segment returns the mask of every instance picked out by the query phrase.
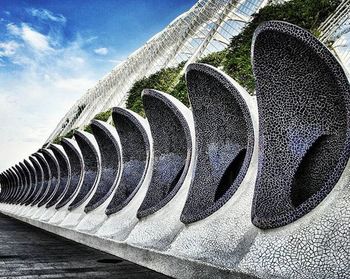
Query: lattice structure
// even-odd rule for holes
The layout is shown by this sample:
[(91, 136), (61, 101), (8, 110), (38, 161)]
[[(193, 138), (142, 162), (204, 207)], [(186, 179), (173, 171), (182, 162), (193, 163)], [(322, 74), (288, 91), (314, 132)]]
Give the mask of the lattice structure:
[[(124, 107), (127, 97), (127, 93), (135, 82), (140, 79), (148, 76), (166, 67), (174, 67), (185, 61), (184, 69), (191, 63), (195, 62), (202, 57), (214, 52), (222, 50), (228, 46), (231, 38), (239, 33), (246, 24), (251, 20), (251, 16), (268, 3), (280, 4), (286, 0), (199, 0), (190, 10), (180, 15), (168, 25), (165, 29), (154, 36), (143, 46), (130, 55), (127, 59), (117, 66), (107, 75), (103, 78), (81, 98), (73, 106), (63, 118), (48, 139), (47, 143), (51, 142), (58, 136), (62, 136), (72, 129), (81, 128), (88, 124), (96, 114), (114, 106)], [(350, 73), (350, 0), (343, 0), (336, 10), (320, 27), (321, 41), (329, 46)]]
[(320, 40), (331, 48), (335, 54), (349, 73), (350, 73), (350, 0), (343, 0), (334, 13), (330, 16), (327, 19), (320, 27), (321, 37), (320, 35)]
[(163, 68), (176, 66), (182, 62), (187, 61), (185, 66), (210, 53), (222, 50), (227, 47), (232, 37), (238, 34), (251, 19), (251, 15), (267, 4), (269, 0), (199, 0), (190, 10), (182, 14), (174, 20), (162, 31), (154, 36), (143, 46), (130, 55), (126, 60), (117, 66), (106, 76), (102, 79), (80, 99), (75, 104), (62, 119), (46, 142), (51, 142), (58, 136), (63, 135), (72, 129), (82, 127), (88, 124), (93, 117), (98, 113), (114, 106), (125, 106), (128, 91), (137, 80), (154, 73)]

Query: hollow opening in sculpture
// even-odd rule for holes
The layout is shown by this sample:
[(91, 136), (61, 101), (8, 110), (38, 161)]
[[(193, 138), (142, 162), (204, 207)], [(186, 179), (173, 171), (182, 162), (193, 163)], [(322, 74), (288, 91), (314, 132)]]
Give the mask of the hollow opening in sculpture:
[(78, 207), (86, 201), (96, 185), (98, 177), (98, 170), (99, 172), (98, 162), (99, 158), (96, 150), (92, 143), (83, 132), (76, 132), (74, 136), (82, 152), (84, 162), (84, 166), (85, 170), (82, 184), (78, 193), (75, 198), (69, 206), (69, 210), (72, 210)]
[(99, 147), (101, 156), (101, 174), (99, 182), (97, 186), (96, 191), (86, 206), (85, 211), (86, 213), (95, 209), (108, 199), (117, 185), (117, 181), (120, 171), (121, 155), (121, 151), (119, 146), (117, 142), (117, 135), (113, 135), (109, 129), (113, 129), (115, 128), (106, 123), (96, 121), (92, 121), (91, 125), (90, 125)]
[(112, 199), (106, 210), (106, 214), (109, 215), (117, 212), (126, 206), (136, 194), (143, 181), (148, 164), (150, 146), (148, 136), (143, 126), (144, 120), (137, 115), (125, 109), (119, 108), (114, 108), (112, 114), (113, 120), (121, 142), (122, 148), (123, 167), (120, 182)]
[[(294, 174), (291, 190), (291, 202), (294, 207), (298, 207), (306, 201), (316, 193), (322, 189), (322, 187), (327, 179), (327, 172), (323, 172), (324, 156), (329, 155), (327, 154), (332, 148), (332, 143), (330, 135), (322, 135), (314, 142), (308, 150), (304, 157), (299, 165), (295, 175)], [(335, 162), (328, 162), (333, 165), (329, 167), (333, 168)]]
[(204, 219), (222, 207), (236, 192), (247, 172), (253, 152), (254, 140), (254, 131), (248, 107), (244, 97), (249, 98), (248, 93), (223, 73), (209, 65), (201, 64), (191, 64), (187, 69), (186, 78), (195, 124), (197, 153), (194, 173), (188, 196), (181, 217), (181, 221), (188, 224)]
[(145, 198), (140, 207), (137, 214), (138, 218), (142, 218), (159, 210), (173, 198), (180, 188), (185, 178), (189, 166), (192, 146), (190, 133), (188, 124), (185, 118), (177, 107), (163, 93), (152, 90), (147, 90), (143, 92), (143, 101), (147, 118), (150, 124), (153, 141), (154, 163), (153, 167), (152, 178), (147, 192)]
[(259, 131), (261, 155), (259, 159), (259, 169), (255, 190), (252, 211), (252, 218), (253, 224), (262, 229), (270, 229), (289, 224), (308, 213), (320, 203), (331, 191), (338, 181), (344, 169), (349, 158), (349, 128), (350, 87), (347, 77), (336, 59), (329, 50), (308, 32), (296, 26), (286, 23), (273, 21), (264, 23), (255, 32), (253, 43), (253, 68), (257, 83), (256, 89), (259, 111)]
[(227, 168), (224, 173), (216, 190), (215, 195), (215, 201), (216, 201), (222, 197), (234, 183), (241, 169), (245, 159), (246, 153), (246, 149), (242, 149), (231, 163)]

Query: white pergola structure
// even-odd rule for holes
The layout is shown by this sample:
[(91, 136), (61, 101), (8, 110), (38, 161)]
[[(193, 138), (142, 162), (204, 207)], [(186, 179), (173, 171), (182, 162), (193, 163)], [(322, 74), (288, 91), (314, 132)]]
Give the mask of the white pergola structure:
[(343, 0), (332, 15), (329, 16), (326, 20), (320, 27), (321, 37), (320, 35), (320, 40), (331, 48), (331, 49), (341, 62), (349, 75), (350, 71), (350, 0)]
[(114, 106), (124, 107), (127, 97), (127, 93), (135, 82), (140, 79), (148, 76), (166, 67), (174, 67), (185, 61), (189, 64), (210, 53), (222, 50), (228, 46), (231, 38), (239, 33), (242, 29), (251, 19), (253, 14), (268, 3), (268, 0), (199, 0), (190, 10), (182, 14), (175, 19), (163, 30), (155, 35), (144, 45), (133, 53), (90, 89), (76, 102), (59, 123), (48, 139), (47, 143), (75, 128), (81, 128), (88, 124), (93, 117), (98, 113)]
[[(188, 64), (194, 62), (210, 53), (222, 50), (228, 46), (232, 37), (238, 34), (251, 19), (253, 14), (270, 2), (278, 4), (287, 0), (199, 0), (190, 10), (182, 14), (175, 19), (163, 30), (155, 35), (144, 45), (133, 53), (124, 61), (114, 68), (110, 73), (100, 80), (81, 97), (66, 114), (59, 123), (46, 142), (52, 142), (56, 137), (64, 135), (70, 130), (86, 126), (96, 114), (114, 106), (125, 107), (128, 92), (136, 81), (148, 76), (166, 67), (174, 67), (186, 61), (183, 71)], [(350, 0), (343, 0), (336, 10), (320, 27), (321, 41), (332, 46), (332, 50), (343, 64), (345, 68), (350, 69)]]

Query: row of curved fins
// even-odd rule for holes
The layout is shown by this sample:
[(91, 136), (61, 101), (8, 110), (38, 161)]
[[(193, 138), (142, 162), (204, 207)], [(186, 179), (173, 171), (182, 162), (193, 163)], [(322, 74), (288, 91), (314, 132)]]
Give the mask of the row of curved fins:
[(114, 126), (95, 120), (91, 121), (92, 134), (77, 130), (73, 139), (63, 139), (59, 145), (51, 144), (0, 174), (0, 211), (4, 213), (71, 239), (117, 255), (177, 278), (252, 278), (348, 278), (350, 262), (350, 207), (349, 142), (350, 136), (349, 81), (340, 63), (317, 39), (303, 29), (287, 23), (272, 21), (260, 25), (254, 33), (252, 48), (252, 62), (256, 83), (256, 96), (251, 96), (236, 82), (220, 70), (204, 64), (190, 64), (185, 74), (191, 107), (187, 107), (170, 95), (154, 90), (144, 90), (141, 95), (147, 119), (123, 108), (112, 108)]
[[(142, 98), (147, 120), (126, 109), (114, 108), (112, 114), (115, 127), (100, 121), (93, 120), (91, 126), (93, 135), (82, 131), (75, 131), (75, 140), (63, 139), (60, 145), (52, 144), (1, 174), (1, 202), (21, 205), (60, 209), (66, 205), (70, 212), (82, 205), (86, 214), (105, 204), (105, 215), (114, 214), (126, 207), (148, 178), (147, 192), (137, 211), (137, 217), (142, 218), (155, 213), (169, 203), (189, 180), (189, 190), (181, 215), (181, 221), (186, 224), (202, 220), (220, 209), (235, 193), (254, 167), (257, 172), (256, 180), (250, 183), (255, 188), (251, 218), (254, 225), (263, 229), (279, 227), (291, 223), (314, 209), (331, 191), (343, 172), (349, 157), (349, 82), (339, 63), (327, 49), (309, 33), (295, 26), (280, 22), (267, 22), (258, 28), (254, 34), (252, 50), (252, 62), (256, 80), (257, 110), (254, 106), (255, 98), (247, 94), (244, 89), (222, 72), (210, 66), (202, 64), (191, 64), (187, 69), (186, 76), (191, 108), (189, 109), (168, 94), (153, 90), (143, 90)], [(258, 155), (258, 167), (251, 160)]]

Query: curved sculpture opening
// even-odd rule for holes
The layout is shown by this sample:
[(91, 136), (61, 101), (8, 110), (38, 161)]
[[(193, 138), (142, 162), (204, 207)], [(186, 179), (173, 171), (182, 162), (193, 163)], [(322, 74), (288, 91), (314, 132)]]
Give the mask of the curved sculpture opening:
[(306, 201), (313, 195), (322, 189), (323, 182), (327, 179), (327, 169), (323, 167), (323, 158), (326, 157), (332, 156), (332, 147), (335, 142), (329, 139), (329, 135), (322, 135), (313, 143), (304, 156), (301, 161), (293, 178), (291, 189), (291, 201), (293, 206), (297, 207), (302, 204)]
[(253, 36), (253, 67), (257, 85), (256, 89), (259, 111), (259, 143), (261, 151), (259, 162), (259, 171), (256, 184), (252, 212), (252, 221), (258, 227), (265, 229), (279, 227), (290, 223), (306, 214), (318, 205), (334, 187), (342, 173), (349, 158), (350, 143), (349, 130), (349, 107), (350, 85), (344, 72), (338, 62), (328, 49), (309, 33), (301, 28), (287, 23), (273, 21), (260, 25)]
[(120, 174), (121, 162), (121, 152), (116, 133), (113, 136), (114, 127), (108, 124), (101, 121), (93, 120), (90, 125), (93, 133), (95, 137), (98, 144), (101, 156), (101, 174), (99, 182), (97, 186), (96, 191), (92, 197), (89, 201), (85, 208), (85, 212), (91, 211), (95, 209), (103, 203), (110, 196), (117, 185), (117, 182)]
[(122, 148), (123, 169), (121, 179), (113, 198), (112, 199), (106, 210), (106, 214), (109, 215), (117, 212), (126, 206), (135, 195), (141, 185), (148, 166), (150, 146), (149, 140), (146, 132), (143, 126), (143, 119), (134, 113), (125, 109), (119, 108), (113, 108), (112, 116), (121, 142)]
[(98, 152), (95, 147), (91, 140), (93, 140), (91, 135), (88, 136), (86, 132), (76, 131), (74, 135), (75, 138), (82, 153), (83, 158), (84, 162), (84, 175), (83, 182), (79, 191), (75, 198), (69, 206), (69, 210), (72, 210), (78, 207), (86, 201), (90, 195), (96, 185), (98, 180), (99, 164), (99, 157)]
[(250, 164), (254, 143), (254, 133), (250, 113), (244, 98), (249, 98), (248, 93), (224, 73), (208, 65), (202, 64), (192, 64), (188, 66), (186, 76), (189, 95), (195, 123), (197, 155), (193, 179), (181, 217), (181, 222), (190, 223), (204, 219), (222, 207), (234, 194), (243, 180)]
[(46, 206), (46, 208), (48, 208), (56, 204), (63, 196), (66, 192), (70, 181), (70, 167), (68, 159), (62, 147), (57, 145), (52, 144), (49, 148), (51, 149), (55, 156), (57, 160), (60, 172), (59, 173), (59, 183), (57, 184), (57, 188), (53, 196), (49, 201)]
[(214, 200), (216, 201), (223, 197), (236, 180), (243, 165), (245, 159), (246, 153), (246, 149), (242, 149), (237, 155), (227, 168), (224, 173), (216, 190)]
[(42, 149), (42, 153), (48, 165), (49, 177), (47, 189), (43, 195), (42, 199), (38, 202), (38, 207), (44, 206), (43, 205), (48, 203), (48, 202), (55, 194), (59, 185), (60, 181), (59, 182), (60, 171), (59, 166), (57, 160), (53, 154), (51, 150), (46, 149)]
[[(154, 90), (143, 90), (142, 97), (146, 115), (149, 122), (153, 140), (154, 163), (153, 167), (152, 178), (144, 200), (138, 210), (137, 217), (140, 218), (147, 216), (159, 210), (173, 198), (180, 188), (185, 178), (190, 163), (192, 147), (191, 136), (188, 124), (185, 117), (177, 106), (170, 99), (167, 94)], [(185, 106), (180, 103), (183, 107), (187, 110)]]
[(35, 157), (40, 165), (43, 172), (43, 184), (42, 186), (37, 193), (32, 203), (32, 205), (37, 205), (46, 195), (46, 194), (48, 191), (51, 184), (50, 178), (51, 174), (51, 172), (47, 161), (46, 160), (46, 159), (42, 153), (35, 153), (33, 156)]
[(26, 206), (30, 204), (33, 205), (32, 203), (34, 202), (38, 194), (39, 193), (43, 190), (42, 189), (45, 185), (44, 177), (44, 173), (42, 168), (41, 166), (34, 155), (33, 153), (33, 156), (29, 157), (29, 159), (33, 166), (34, 170), (35, 180), (36, 182), (35, 187), (33, 191), (26, 202), (25, 203)]
[(69, 185), (67, 190), (60, 202), (56, 205), (56, 209), (62, 208), (64, 206), (73, 198), (79, 189), (83, 178), (84, 167), (82, 155), (80, 153), (79, 148), (73, 140), (68, 139), (64, 138), (61, 143), (68, 157), (71, 169), (71, 177)]

